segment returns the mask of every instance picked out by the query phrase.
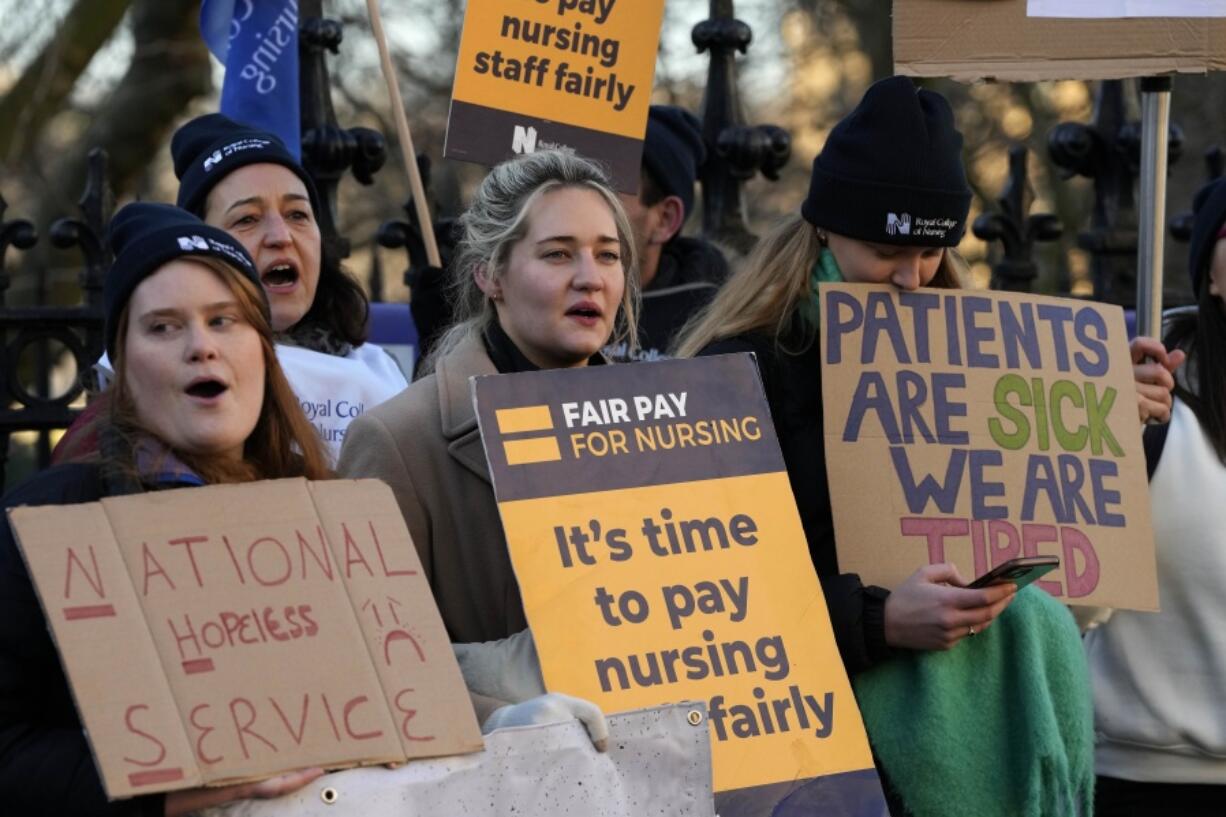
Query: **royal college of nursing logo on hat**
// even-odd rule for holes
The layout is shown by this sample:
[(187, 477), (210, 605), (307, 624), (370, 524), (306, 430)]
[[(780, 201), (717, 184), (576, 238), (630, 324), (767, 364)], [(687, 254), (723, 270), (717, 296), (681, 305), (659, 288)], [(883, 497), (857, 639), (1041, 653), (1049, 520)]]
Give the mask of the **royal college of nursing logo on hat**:
[(910, 215), (906, 213), (902, 213), (901, 215), (891, 212), (887, 214), (886, 231), (889, 235), (910, 235), (911, 231), (912, 219)]
[(243, 269), (252, 270), (254, 268), (250, 260), (242, 253), (227, 243), (198, 235), (178, 236), (176, 241), (183, 252), (210, 251), (228, 258)]
[(885, 230), (891, 236), (901, 235), (916, 238), (929, 238), (944, 239), (950, 230), (956, 228), (959, 224), (959, 220), (947, 218), (932, 218), (914, 217), (907, 213), (897, 214), (890, 211), (887, 215)]
[(243, 151), (255, 149), (264, 149), (273, 144), (270, 140), (258, 137), (245, 137), (213, 151), (203, 162), (203, 168), (205, 172), (209, 172), (225, 159)]
[(196, 250), (208, 251), (210, 249), (208, 241), (203, 237), (196, 235), (190, 236), (179, 236), (177, 240), (180, 248), (185, 251), (190, 252)]

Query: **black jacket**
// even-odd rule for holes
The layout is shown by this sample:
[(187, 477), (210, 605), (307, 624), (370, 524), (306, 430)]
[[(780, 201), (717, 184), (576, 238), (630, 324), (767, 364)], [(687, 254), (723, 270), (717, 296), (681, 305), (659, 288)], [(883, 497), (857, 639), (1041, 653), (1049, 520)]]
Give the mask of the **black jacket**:
[[(164, 812), (164, 796), (152, 795), (108, 803), (46, 621), (6, 516), (0, 524), (0, 813), (23, 817), (161, 817)], [(55, 505), (91, 502), (122, 491), (110, 485), (97, 465), (73, 464), (56, 466), (36, 476), (1, 499), (4, 509), (22, 505)], [(131, 678), (133, 684), (142, 684), (142, 678)]]
[(773, 336), (763, 333), (755, 333), (713, 342), (700, 352), (702, 356), (740, 352), (754, 352), (813, 562), (823, 588), (839, 650), (849, 675), (858, 673), (889, 657), (893, 652), (884, 639), (884, 605), (888, 590), (863, 584), (856, 574), (839, 573), (825, 461), (820, 349), (816, 339), (798, 354), (782, 350), (796, 348), (785, 339), (781, 350)]
[(613, 360), (620, 362), (657, 360), (666, 357), (678, 333), (688, 320), (711, 301), (729, 274), (729, 265), (717, 247), (701, 239), (677, 236), (664, 245), (657, 272), (650, 285), (642, 292), (642, 305), (639, 317), (639, 351), (631, 357), (625, 343), (605, 350)]

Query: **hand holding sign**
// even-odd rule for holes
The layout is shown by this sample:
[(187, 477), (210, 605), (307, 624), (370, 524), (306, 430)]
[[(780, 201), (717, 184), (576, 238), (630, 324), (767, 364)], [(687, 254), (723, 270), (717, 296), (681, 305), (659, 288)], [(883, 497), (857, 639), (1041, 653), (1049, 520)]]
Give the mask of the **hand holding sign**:
[(324, 770), (318, 767), (280, 775), (261, 781), (214, 788), (202, 788), (168, 793), (165, 802), (165, 817), (178, 817), (194, 814), (204, 809), (245, 800), (262, 799), (273, 799), (296, 791), (316, 780), (324, 774)]
[(1186, 355), (1183, 350), (1168, 351), (1158, 339), (1137, 336), (1129, 345), (1137, 391), (1139, 418), (1142, 423), (1164, 423), (1169, 421), (1172, 404), (1172, 391), (1175, 385), (1173, 374), (1185, 361)]

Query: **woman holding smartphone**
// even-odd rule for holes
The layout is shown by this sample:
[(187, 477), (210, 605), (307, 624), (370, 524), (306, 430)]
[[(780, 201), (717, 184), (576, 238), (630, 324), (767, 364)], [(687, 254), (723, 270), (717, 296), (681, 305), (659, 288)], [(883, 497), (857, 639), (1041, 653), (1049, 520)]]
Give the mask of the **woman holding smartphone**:
[[(814, 165), (809, 192), (798, 214), (787, 216), (768, 233), (706, 311), (685, 332), (678, 351), (681, 357), (747, 351), (755, 352), (814, 564), (823, 586), (840, 652), (849, 673), (855, 674), (888, 658), (897, 649), (945, 649), (987, 628), (1012, 599), (1012, 584), (971, 590), (952, 564), (924, 566), (893, 592), (862, 584), (857, 576), (838, 571), (824, 453), (819, 344), (817, 340), (817, 283), (824, 281), (888, 283), (907, 291), (918, 287), (959, 288), (960, 259), (953, 250), (964, 234), (972, 194), (961, 161), (962, 140), (948, 102), (936, 93), (917, 89), (909, 79), (896, 77), (873, 84), (855, 110), (835, 126)], [(914, 236), (897, 225), (899, 212), (947, 224), (942, 235)]]
[[(677, 351), (680, 357), (748, 351), (755, 352), (812, 557), (824, 590), (841, 656), (852, 675), (876, 665), (900, 649), (925, 650), (947, 649), (987, 628), (1010, 602), (1014, 586), (1008, 583), (973, 590), (952, 564), (923, 566), (892, 591), (863, 584), (856, 575), (839, 572), (825, 466), (820, 347), (818, 342), (817, 285), (833, 281), (890, 284), (904, 291), (921, 287), (960, 288), (963, 264), (955, 249), (965, 232), (971, 196), (962, 161), (962, 142), (949, 103), (937, 93), (916, 88), (910, 79), (895, 76), (872, 85), (856, 109), (835, 126), (814, 164), (809, 192), (798, 214), (785, 217), (759, 242), (751, 256), (710, 305), (684, 332)], [(1140, 416), (1162, 419), (1169, 413), (1171, 381), (1162, 344), (1140, 341), (1132, 347)], [(912, 231), (912, 218), (938, 228)], [(1148, 354), (1158, 362), (1143, 363)]]
[[(825, 459), (817, 286), (823, 282), (889, 284), (907, 292), (922, 287), (959, 289), (962, 264), (955, 250), (966, 230), (971, 194), (962, 162), (962, 142), (948, 101), (900, 76), (874, 83), (855, 110), (835, 126), (814, 164), (810, 188), (799, 213), (782, 219), (759, 243), (709, 307), (683, 333), (678, 356), (755, 352), (814, 566), (821, 581), (839, 651), (853, 678), (893, 814), (943, 814), (940, 804), (953, 794), (931, 789), (948, 778), (986, 779), (987, 768), (1036, 733), (1052, 737), (1049, 747), (1075, 746), (1057, 762), (1025, 750), (1009, 771), (1014, 790), (1005, 798), (985, 794), (965, 802), (960, 813), (983, 815), (1029, 813), (1011, 809), (1041, 790), (1065, 804), (1089, 800), (1089, 697), (1076, 626), (1060, 604), (1029, 590), (1025, 614), (1011, 617), (1005, 635), (938, 657), (991, 627), (1016, 597), (1016, 585), (1008, 581), (972, 589), (953, 564), (924, 565), (895, 589), (866, 586), (857, 575), (839, 571)], [(1160, 363), (1141, 364), (1139, 347), (1134, 348), (1139, 412), (1160, 417), (1169, 409), (1169, 374)], [(1009, 718), (1008, 681), (1025, 674), (1042, 682), (1026, 686), (1035, 696), (1026, 719)], [(1004, 643), (1022, 643), (1015, 633), (1033, 625), (1046, 648), (1039, 653), (1004, 650), (994, 662), (972, 660)], [(964, 699), (971, 688), (984, 697), (979, 707), (954, 709), (970, 716), (951, 718), (940, 702)], [(1053, 655), (1061, 657), (1058, 670), (1045, 676)], [(1049, 677), (1062, 679), (1059, 690), (1045, 686)], [(1053, 769), (1079, 769), (1082, 774), (1051, 774)], [(1053, 714), (1072, 710), (1081, 716), (1067, 719)], [(1164, 361), (1161, 347), (1149, 350)]]

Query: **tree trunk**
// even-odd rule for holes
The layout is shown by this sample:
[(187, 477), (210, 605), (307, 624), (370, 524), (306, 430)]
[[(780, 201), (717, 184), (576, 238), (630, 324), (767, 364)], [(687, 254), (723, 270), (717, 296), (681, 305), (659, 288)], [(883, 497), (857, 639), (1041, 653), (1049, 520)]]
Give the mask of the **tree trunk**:
[(0, 102), (0, 155), (6, 165), (14, 166), (27, 156), (32, 145), (37, 144), (39, 134), (49, 119), (62, 108), (77, 81), (97, 52), (114, 33), (132, 0), (76, 0), (55, 35), (38, 56), (27, 66), (22, 75)]
[[(108, 176), (116, 196), (122, 196), (148, 165), (151, 157), (165, 145), (168, 134), (178, 117), (194, 99), (211, 91), (210, 58), (198, 29), (198, 2), (194, 0), (133, 0), (132, 19), (135, 47), (132, 63), (80, 138), (54, 165), (46, 186), (32, 210), (35, 222), (43, 231), (57, 217), (76, 214), (75, 203), (85, 182), (88, 152), (96, 146), (106, 150), (110, 158)], [(41, 272), (56, 266), (79, 267), (79, 256), (58, 254), (43, 240), (37, 251), (28, 254)], [(47, 293), (52, 301), (61, 301), (70, 296), (66, 293)]]

